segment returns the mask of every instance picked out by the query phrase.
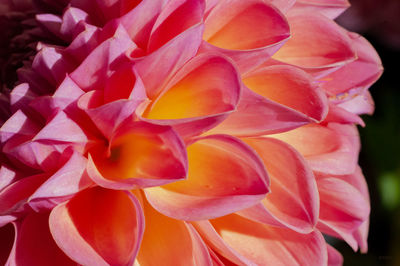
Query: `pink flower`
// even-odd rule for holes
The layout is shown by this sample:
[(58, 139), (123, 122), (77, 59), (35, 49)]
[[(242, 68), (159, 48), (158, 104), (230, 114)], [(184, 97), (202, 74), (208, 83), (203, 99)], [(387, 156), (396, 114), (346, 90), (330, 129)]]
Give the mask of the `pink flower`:
[(48, 34), (66, 46), (38, 42), (35, 58), (18, 71), (20, 84), (10, 92), (1, 95), (1, 111), (0, 226), (0, 240), (7, 248), (0, 261), (7, 264), (50, 265), (55, 263), (93, 265), (222, 265), (232, 263), (242, 265), (286, 264), (337, 265), (343, 260), (340, 254), (325, 242), (323, 233), (343, 239), (355, 250), (367, 251), (369, 200), (365, 182), (357, 162), (360, 145), (355, 123), (364, 124), (358, 115), (372, 112), (374, 106), (367, 90), (383, 71), (379, 58), (365, 39), (338, 26), (331, 20), (348, 7), (347, 1), (185, 0), (99, 1), (70, 1), (61, 16), (51, 13), (36, 15), (37, 22)]

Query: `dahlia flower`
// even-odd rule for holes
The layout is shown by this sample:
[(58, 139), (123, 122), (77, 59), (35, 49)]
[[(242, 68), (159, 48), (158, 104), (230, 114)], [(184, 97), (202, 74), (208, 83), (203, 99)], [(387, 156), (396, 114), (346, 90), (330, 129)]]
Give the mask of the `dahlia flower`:
[(34, 29), (41, 32), (42, 37), (36, 46), (35, 56), (18, 70), (18, 84), (10, 91), (1, 93), (0, 124), (1, 157), (0, 180), (0, 263), (11, 265), (340, 265), (343, 259), (339, 252), (325, 242), (323, 234), (345, 240), (354, 250), (366, 252), (370, 206), (367, 186), (357, 161), (360, 145), (356, 124), (364, 125), (359, 115), (372, 113), (374, 108), (368, 89), (382, 73), (381, 61), (373, 48), (363, 37), (339, 27), (333, 20), (350, 5), (346, 0), (111, 0), (73, 0), (54, 3), (50, 1), (32, 1), (30, 10), (36, 12)]

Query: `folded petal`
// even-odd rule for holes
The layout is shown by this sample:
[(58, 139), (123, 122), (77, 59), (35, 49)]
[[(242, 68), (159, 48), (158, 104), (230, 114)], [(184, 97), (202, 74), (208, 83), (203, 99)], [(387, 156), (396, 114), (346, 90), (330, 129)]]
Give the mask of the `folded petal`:
[(158, 49), (172, 39), (191, 27), (197, 24), (202, 23), (205, 6), (204, 0), (170, 0), (162, 10), (153, 27), (149, 40), (147, 52), (150, 53)]
[(235, 109), (239, 99), (241, 86), (237, 71), (229, 59), (217, 55), (203, 54), (191, 60), (178, 72), (160, 95), (148, 108), (142, 116), (147, 121), (154, 123), (165, 125), (173, 125), (176, 130), (181, 134), (185, 136), (199, 134), (214, 126)]
[(105, 187), (119, 189), (130, 189), (138, 187), (157, 186), (186, 178), (187, 169), (187, 160), (185, 146), (181, 139), (171, 127), (154, 125), (143, 122), (138, 122), (134, 123), (130, 122), (122, 125), (115, 133), (108, 145), (104, 143), (100, 143), (89, 151), (88, 174), (98, 184)]
[(96, 187), (81, 192), (69, 201), (54, 208), (50, 215), (49, 221), (51, 234), (59, 247), (70, 257), (80, 264), (87, 265), (125, 265), (132, 264), (139, 248), (143, 233), (144, 227), (144, 217), (139, 203), (135, 197), (130, 193), (122, 191), (109, 190)]
[(330, 123), (326, 126), (318, 125), (309, 125), (298, 128), (294, 130), (279, 134), (273, 135), (272, 137), (280, 139), (294, 147), (297, 150), (304, 156), (308, 163), (314, 171), (328, 174), (341, 175), (352, 174), (355, 170), (357, 165), (360, 142), (358, 133), (356, 129), (353, 125), (349, 125), (333, 123)]
[(240, 100), (236, 111), (232, 113), (223, 121), (214, 128), (205, 133), (210, 134), (226, 134), (238, 136), (258, 136), (266, 134), (272, 134), (289, 130), (307, 124), (311, 122), (309, 118), (301, 113), (270, 100), (252, 91), (244, 86), (242, 92)]
[(211, 247), (221, 255), (232, 262), (238, 265), (326, 265), (327, 261), (327, 250), (324, 238), (319, 231), (314, 231), (308, 234), (300, 234), (289, 229), (278, 228), (269, 226), (246, 219), (235, 214), (231, 214), (214, 220), (197, 222), (194, 223), (196, 228)]
[(244, 84), (253, 91), (269, 99), (289, 107), (300, 112), (317, 121), (323, 120), (328, 111), (327, 99), (324, 93), (319, 86), (315, 84), (313, 79), (305, 72), (297, 68), (290, 66), (280, 66), (277, 65), (273, 66), (257, 69), (249, 73), (247, 73), (243, 79)]
[[(238, 65), (241, 72), (245, 72), (267, 60), (270, 56), (278, 50), (289, 37), (289, 26), (284, 16), (276, 8), (264, 1), (260, 0), (243, 1), (235, 0), (223, 0), (211, 10), (205, 21), (205, 30), (203, 38), (210, 46), (206, 45), (202, 48), (205, 50), (214, 50), (224, 53), (232, 58)], [(225, 8), (228, 4), (229, 8)]]
[(28, 215), (21, 221), (15, 222), (16, 236), (15, 243), (8, 262), (11, 265), (21, 265), (44, 266), (49, 266), (54, 265), (55, 262), (60, 265), (75, 265), (77, 264), (64, 254), (56, 244), (53, 239), (49, 229), (49, 213), (37, 213), (33, 212)]
[(273, 56), (274, 59), (305, 68), (317, 68), (341, 66), (356, 59), (356, 52), (352, 46), (352, 42), (345, 30), (339, 27), (336, 23), (324, 16), (316, 13), (311, 14), (307, 13), (298, 12), (290, 15), (288, 18), (292, 35), (290, 40)]
[(340, 15), (342, 13), (348, 8), (350, 7), (350, 4), (348, 0), (298, 0), (292, 9), (297, 10), (302, 10), (303, 12), (307, 12), (311, 13), (318, 12), (332, 19), (334, 19)]
[(349, 112), (343, 108), (331, 102), (329, 104), (329, 111), (324, 121), (324, 123), (334, 122), (338, 123), (351, 124), (357, 124), (363, 126), (365, 126), (365, 124), (361, 118), (357, 115), (353, 113)]
[(155, 210), (146, 202), (144, 202), (144, 214), (146, 218), (146, 227), (144, 232), (143, 239), (137, 258), (140, 265), (164, 265), (168, 266), (181, 265), (211, 265), (211, 259), (207, 247), (193, 226), (186, 222), (169, 218), (161, 214)]
[(238, 213), (248, 218), (269, 224), (271, 217), (277, 221), (280, 226), (287, 227), (301, 233), (308, 233), (312, 231), (317, 222), (319, 210), (319, 197), (314, 175), (301, 155), (293, 148), (281, 141), (269, 138), (261, 137), (257, 138), (248, 138), (242, 139), (260, 155), (269, 174), (271, 180), (270, 193), (262, 202), (264, 209), (258, 207), (257, 210), (247, 209)]
[(146, 196), (152, 206), (160, 212), (170, 217), (182, 220), (195, 220), (212, 218), (221, 216), (253, 205), (263, 198), (268, 191), (269, 180), (262, 162), (252, 149), (239, 140), (229, 136), (219, 135), (201, 138), (197, 140), (187, 148), (188, 152), (189, 168), (187, 180), (180, 181), (163, 186), (145, 189)]
[(366, 90), (362, 92), (362, 93), (354, 95), (354, 97), (342, 103), (339, 103), (338, 106), (344, 109), (349, 112), (360, 115), (363, 114), (369, 114), (369, 115), (373, 114), (373, 113), (375, 109), (375, 105), (371, 95), (369, 91)]

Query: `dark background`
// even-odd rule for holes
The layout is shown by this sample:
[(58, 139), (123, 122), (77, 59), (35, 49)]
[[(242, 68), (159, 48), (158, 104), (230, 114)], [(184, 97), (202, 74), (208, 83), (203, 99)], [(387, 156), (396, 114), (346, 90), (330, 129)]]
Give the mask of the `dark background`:
[(352, 7), (336, 20), (348, 30), (359, 32), (371, 42), (381, 57), (385, 71), (379, 81), (369, 89), (375, 101), (376, 107), (374, 115), (362, 117), (366, 123), (366, 128), (359, 127), (362, 144), (362, 150), (360, 156), (360, 163), (369, 186), (372, 207), (369, 240), (369, 249), (367, 254), (355, 253), (348, 245), (341, 241), (333, 244), (344, 255), (344, 265), (381, 265), (396, 266), (400, 265), (400, 84), (400, 0), (350, 0)]

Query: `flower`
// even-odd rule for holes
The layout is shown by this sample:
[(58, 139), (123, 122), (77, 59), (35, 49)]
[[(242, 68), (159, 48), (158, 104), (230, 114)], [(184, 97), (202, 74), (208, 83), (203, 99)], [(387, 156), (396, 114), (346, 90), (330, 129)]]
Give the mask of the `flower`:
[[(37, 22), (56, 43), (38, 43), (35, 58), (18, 72), (20, 84), (0, 98), (2, 107), (0, 189), (0, 241), (6, 248), (0, 259), (7, 264), (50, 265), (55, 263), (93, 265), (224, 265), (307, 264), (314, 265), (341, 264), (341, 254), (326, 243), (323, 234), (343, 239), (355, 250), (367, 251), (369, 200), (365, 181), (357, 164), (360, 145), (355, 124), (364, 124), (358, 115), (373, 112), (373, 103), (367, 90), (383, 71), (379, 57), (365, 39), (338, 26), (331, 20), (348, 7), (347, 1), (211, 0), (183, 0), (101, 1), (62, 1), (65, 8), (61, 17), (56, 12), (36, 15)], [(60, 10), (49, 5), (48, 10)]]

